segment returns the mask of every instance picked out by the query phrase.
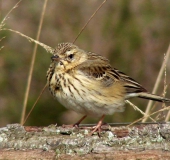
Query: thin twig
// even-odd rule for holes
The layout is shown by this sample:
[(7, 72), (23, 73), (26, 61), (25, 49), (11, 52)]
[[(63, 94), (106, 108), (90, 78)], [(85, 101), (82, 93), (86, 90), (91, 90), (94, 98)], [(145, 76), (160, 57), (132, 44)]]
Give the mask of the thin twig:
[(5, 22), (8, 18), (9, 14), (16, 8), (18, 7), (18, 4), (23, 0), (19, 0), (12, 8), (6, 15), (3, 19), (0, 24), (0, 30), (5, 26)]
[[(25, 117), (26, 108), (28, 100), (29, 93), (30, 89), (30, 86), (32, 78), (33, 71), (35, 60), (37, 48), (37, 45), (38, 47), (37, 42), (34, 47), (32, 58), (29, 72), (28, 77), (26, 89), (24, 99), (22, 112), (21, 117), (20, 123), (23, 125)], [(44, 0), (44, 3), (40, 19), (40, 21), (37, 34), (36, 39), (38, 42), (40, 35), (40, 34), (42, 27), (44, 16), (47, 4), (47, 1), (49, 0)]]
[(165, 122), (169, 121), (170, 117), (170, 110), (169, 110), (165, 119)]
[(3, 46), (1, 46), (0, 49), (0, 51), (5, 47)]
[[(163, 62), (160, 70), (155, 84), (153, 89), (152, 93), (155, 94), (157, 90), (159, 85), (164, 72), (164, 69), (165, 65), (167, 62), (169, 58), (170, 54), (170, 46), (169, 44), (168, 51), (166, 53), (166, 58)], [(153, 103), (153, 101), (149, 101), (149, 102), (145, 111), (145, 114), (148, 115), (150, 111), (151, 107)], [(147, 117), (143, 119), (142, 122), (146, 122), (146, 121), (148, 117)]]
[(47, 83), (43, 88), (35, 102), (33, 106), (32, 107), (24, 120), (22, 125), (24, 125), (26, 122), (31, 113), (35, 107), (35, 106), (43, 93), (45, 90), (47, 86)]
[(165, 119), (165, 122), (168, 122), (170, 118), (170, 110), (169, 110), (167, 115)]
[[(167, 72), (166, 67), (167, 69), (167, 63), (165, 63), (164, 70), (164, 84), (163, 97), (167, 96), (166, 95), (167, 89)], [(164, 56), (164, 61), (166, 58), (166, 53)]]
[[(13, 10), (18, 7), (18, 4), (23, 0), (19, 0), (12, 8), (6, 15), (2, 20), (0, 23), (0, 30), (3, 30), (4, 25), (5, 27), (5, 21), (10, 17), (8, 17)], [(0, 49), (0, 51), (5, 47), (3, 46), (1, 46)], [(2, 40), (2, 39), (6, 38), (4, 37), (3, 36), (0, 40), (1, 42)], [(1, 17), (0, 16), (0, 18), (1, 18)]]
[(74, 44), (80, 35), (84, 30), (87, 25), (88, 25), (91, 20), (96, 14), (99, 10), (104, 4), (107, 0), (104, 0), (100, 5), (91, 16), (84, 26), (82, 28), (73, 42), (73, 44)]
[[(165, 97), (167, 92), (167, 86), (168, 88), (167, 83), (167, 69), (166, 71), (167, 67), (167, 63), (163, 64), (165, 65), (164, 68), (164, 85), (163, 92), (162, 96)], [(166, 119), (166, 114), (168, 113), (162, 112), (162, 114), (158, 114), (157, 118), (158, 117), (160, 119)], [(162, 108), (165, 108), (166, 106), (166, 105), (164, 102), (162, 105)], [(164, 54), (164, 62), (166, 59), (166, 54)]]
[[(3, 46), (1, 46), (0, 49), (0, 51), (5, 47)], [(0, 40), (1, 41), (6, 37), (2, 37)]]
[(55, 49), (49, 46), (45, 45), (45, 44), (33, 39), (33, 38), (30, 37), (25, 35), (22, 33), (18, 31), (6, 28), (1, 29), (3, 30), (7, 30), (18, 34), (23, 37), (27, 39), (28, 41), (33, 42), (41, 46), (42, 47), (48, 52), (52, 54), (54, 53)]
[[(165, 97), (166, 95), (167, 88), (167, 84), (166, 77), (167, 79), (166, 67), (167, 67), (165, 62), (164, 71), (164, 86), (162, 96)], [(155, 119), (157, 120), (157, 121), (161, 119), (165, 119), (165, 113), (161, 113), (157, 115)], [(163, 103), (162, 106), (162, 108), (166, 107), (165, 103)], [(164, 62), (166, 58), (166, 54), (164, 54)]]
[[(163, 96), (165, 97), (167, 90), (167, 89), (169, 85), (168, 83), (167, 85), (167, 69), (166, 71), (167, 67), (167, 62), (165, 65), (165, 72), (164, 85), (164, 91)], [(170, 111), (169, 109), (167, 116), (165, 118), (165, 122), (167, 122), (169, 120), (170, 116)], [(165, 57), (166, 59), (166, 54)], [(170, 53), (169, 52), (169, 54), (170, 54)]]
[(158, 113), (168, 110), (170, 110), (170, 106), (167, 107), (162, 109), (161, 109), (150, 114), (146, 115), (145, 116), (141, 118), (136, 120), (127, 126), (128, 127), (129, 127), (138, 122), (144, 119), (145, 118), (147, 118)]
[[(146, 114), (135, 105), (128, 100), (125, 101), (125, 102), (132, 106), (135, 110), (139, 111), (142, 115), (146, 116)], [(153, 118), (149, 116), (150, 119), (154, 122), (156, 122)]]

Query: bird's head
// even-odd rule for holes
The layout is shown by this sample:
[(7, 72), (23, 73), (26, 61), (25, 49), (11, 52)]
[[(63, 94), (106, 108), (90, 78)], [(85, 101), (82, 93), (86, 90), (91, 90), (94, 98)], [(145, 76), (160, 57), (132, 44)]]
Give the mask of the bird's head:
[(53, 63), (54, 63), (56, 68), (55, 69), (59, 71), (59, 70), (62, 71), (62, 70), (65, 71), (72, 69), (79, 65), (85, 61), (86, 61), (88, 56), (86, 52), (83, 50), (79, 48), (75, 45), (71, 43), (60, 43), (55, 50), (54, 54), (51, 58)]

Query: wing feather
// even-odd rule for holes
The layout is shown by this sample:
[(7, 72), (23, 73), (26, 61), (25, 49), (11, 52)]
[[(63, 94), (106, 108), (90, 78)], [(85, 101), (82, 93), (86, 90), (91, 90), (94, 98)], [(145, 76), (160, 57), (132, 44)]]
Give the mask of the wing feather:
[(125, 88), (127, 94), (143, 92), (147, 92), (148, 91), (144, 88), (137, 82), (133, 79), (117, 69), (113, 68), (112, 68), (107, 59), (94, 53), (90, 53), (91, 57), (86, 61), (80, 65), (78, 66), (78, 70), (80, 71), (88, 77), (91, 78), (95, 79), (97, 81), (101, 81), (102, 85), (103, 85), (106, 87), (113, 85), (115, 82), (120, 81), (121, 81)]

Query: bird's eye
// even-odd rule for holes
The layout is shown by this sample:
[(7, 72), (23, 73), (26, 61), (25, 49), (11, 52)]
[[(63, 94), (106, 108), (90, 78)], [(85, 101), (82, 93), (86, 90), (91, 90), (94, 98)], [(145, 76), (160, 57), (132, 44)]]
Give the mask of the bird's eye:
[(73, 59), (74, 55), (75, 54), (71, 54), (67, 56), (69, 57), (68, 58), (71, 60)]
[(59, 64), (62, 65), (64, 64), (60, 61)]

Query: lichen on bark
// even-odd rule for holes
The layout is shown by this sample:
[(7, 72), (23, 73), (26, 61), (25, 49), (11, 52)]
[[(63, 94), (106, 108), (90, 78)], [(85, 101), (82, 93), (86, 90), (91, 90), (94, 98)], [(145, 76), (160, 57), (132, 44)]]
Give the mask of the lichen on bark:
[(82, 127), (78, 128), (72, 127), (64, 127), (55, 125), (51, 125), (46, 127), (42, 127), (22, 126), (18, 124), (10, 124), (5, 127), (0, 128), (0, 150), (6, 149), (11, 150), (21, 150), (19, 151), (40, 149), (43, 151), (54, 151), (56, 156), (63, 155), (75, 155), (98, 154), (105, 154), (119, 152), (129, 152), (133, 151), (138, 152), (152, 150), (166, 151), (170, 152), (170, 123), (165, 123), (163, 124), (142, 124), (138, 125), (128, 128), (125, 126), (116, 126), (104, 125), (102, 129), (103, 129), (99, 137), (97, 133), (92, 136), (87, 136), (91, 129), (91, 127)]

